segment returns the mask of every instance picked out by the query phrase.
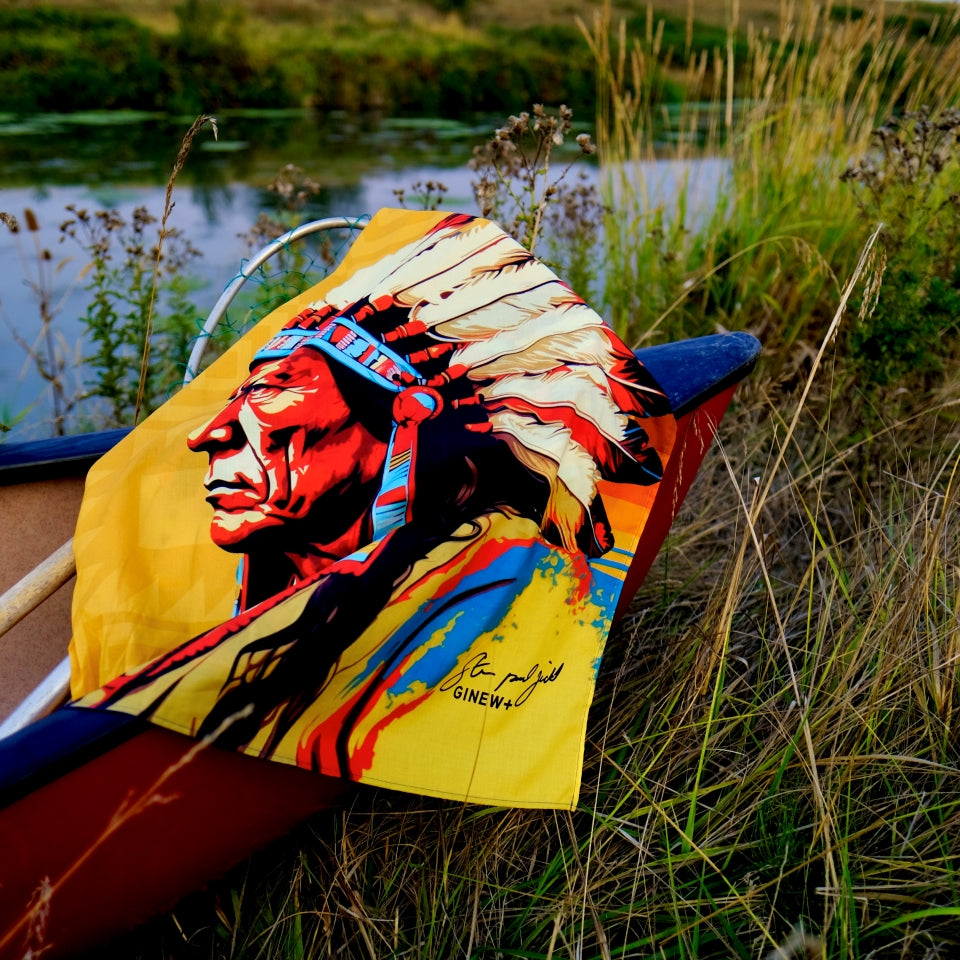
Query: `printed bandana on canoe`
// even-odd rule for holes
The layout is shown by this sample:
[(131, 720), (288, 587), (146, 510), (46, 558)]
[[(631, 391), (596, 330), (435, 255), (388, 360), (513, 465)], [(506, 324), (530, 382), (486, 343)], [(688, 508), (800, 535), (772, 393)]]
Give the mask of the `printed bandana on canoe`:
[(532, 807), (571, 807), (578, 796), (587, 715), (600, 657), (623, 582), (674, 440), (676, 424), (663, 393), (632, 354), (568, 286), (491, 222), (466, 216), (386, 210), (374, 217), (333, 276), (270, 315), (99, 462), (90, 473), (75, 540), (78, 574), (74, 603), (73, 691), (82, 706), (138, 714), (162, 726), (198, 737), (217, 732), (220, 746), (356, 781), (462, 800)]

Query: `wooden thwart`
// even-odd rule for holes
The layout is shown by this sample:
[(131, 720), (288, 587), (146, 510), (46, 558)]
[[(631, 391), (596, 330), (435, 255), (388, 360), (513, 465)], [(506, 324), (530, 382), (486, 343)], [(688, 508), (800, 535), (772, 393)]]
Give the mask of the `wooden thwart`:
[[(0, 637), (6, 633), (74, 576), (77, 571), (71, 538), (0, 596)], [(9, 736), (50, 712), (68, 697), (70, 673), (69, 657), (65, 657), (0, 726), (0, 738)]]
[(0, 636), (2, 636), (31, 612), (76, 574), (76, 566), (73, 550), (73, 539), (71, 538), (53, 553), (6, 591), (0, 598)]

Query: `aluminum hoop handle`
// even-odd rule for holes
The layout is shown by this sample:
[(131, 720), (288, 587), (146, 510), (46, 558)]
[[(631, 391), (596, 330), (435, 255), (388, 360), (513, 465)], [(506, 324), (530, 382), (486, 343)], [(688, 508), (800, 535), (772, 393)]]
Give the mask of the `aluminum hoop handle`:
[(335, 229), (361, 230), (370, 222), (370, 217), (365, 215), (357, 218), (334, 217), (311, 221), (298, 226), (279, 237), (263, 248), (244, 265), (238, 275), (226, 287), (208, 316), (191, 350), (183, 379), (184, 385), (196, 377), (206, 346), (230, 305), (246, 281), (267, 261), (290, 244), (309, 235)]

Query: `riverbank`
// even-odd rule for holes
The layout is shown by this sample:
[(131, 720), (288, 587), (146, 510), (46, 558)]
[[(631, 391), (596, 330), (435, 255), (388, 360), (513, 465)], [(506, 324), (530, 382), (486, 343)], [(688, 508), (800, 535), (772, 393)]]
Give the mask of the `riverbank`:
[[(391, 0), (358, 9), (327, 0), (315, 3), (296, 0), (267, 4), (251, 0), (225, 5), (206, 0), (93, 3), (89, 0), (63, 0), (59, 5), (24, 0), (0, 11), (0, 110), (18, 114), (98, 109), (130, 109), (187, 113), (245, 107), (307, 107), (323, 110), (381, 110), (389, 114), (459, 117), (478, 110), (506, 112), (531, 102), (567, 103), (580, 113), (593, 111), (596, 92), (595, 66), (577, 19), (589, 25), (602, 5), (596, 2), (558, 6), (539, 0), (531, 4), (453, 0), (414, 3)], [(725, 4), (666, 0), (654, 10), (640, 3), (620, 2), (612, 7), (610, 23), (623, 22), (628, 35), (650, 35), (657, 101), (676, 102), (692, 93), (690, 77), (675, 64), (729, 58), (742, 65), (749, 34), (766, 31), (776, 37), (787, 29), (778, 0), (747, 0), (730, 13)], [(942, 10), (942, 4), (888, 4), (886, 24), (922, 35)], [(824, 20), (862, 17), (859, 7), (838, 7)]]
[[(749, 329), (765, 345), (762, 363), (739, 392), (655, 566), (605, 653), (588, 730), (581, 802), (571, 814), (467, 806), (372, 789), (361, 791), (342, 812), (321, 817), (133, 935), (99, 952), (97, 958), (168, 960), (350, 957), (591, 958), (661, 957), (676, 960), (946, 957), (960, 949), (960, 546), (957, 486), (960, 431), (960, 52), (956, 4), (931, 38), (867, 18), (830, 20), (810, 3), (795, 36), (823, 38), (820, 43), (785, 47), (754, 34), (740, 70), (737, 51), (689, 68), (709, 104), (690, 103), (671, 117), (675, 160), (713, 154), (726, 168), (706, 214), (699, 216), (691, 181), (680, 180), (661, 203), (644, 166), (656, 151), (651, 121), (664, 113), (650, 68), (665, 47), (654, 24), (619, 45), (610, 23), (594, 33), (595, 66), (604, 83), (596, 127), (601, 205), (575, 191), (568, 205), (552, 199), (540, 253), (562, 260), (570, 277), (632, 345), (728, 329)], [(199, 140), (188, 163), (206, 158)]]

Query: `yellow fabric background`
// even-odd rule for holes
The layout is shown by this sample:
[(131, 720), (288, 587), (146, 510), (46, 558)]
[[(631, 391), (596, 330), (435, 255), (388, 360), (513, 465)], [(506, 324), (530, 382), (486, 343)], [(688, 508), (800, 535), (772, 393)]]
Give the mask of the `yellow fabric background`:
[[(207, 459), (188, 450), (185, 437), (215, 414), (246, 375), (254, 353), (271, 335), (338, 280), (329, 278), (272, 312), (213, 364), (142, 423), (89, 471), (74, 542), (78, 571), (73, 603), (73, 638), (70, 646), (72, 695), (77, 698), (230, 617), (236, 593), (235, 576), (237, 558), (216, 547), (207, 536), (212, 513), (201, 488)], [(377, 214), (348, 252), (338, 275), (369, 265), (417, 238), (445, 217), (446, 213), (385, 210)]]

